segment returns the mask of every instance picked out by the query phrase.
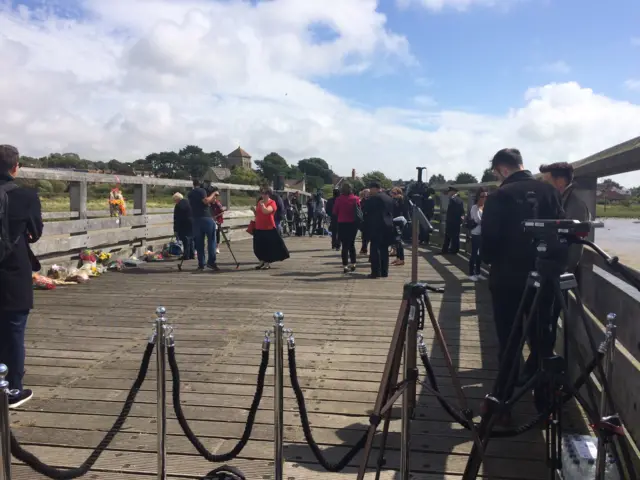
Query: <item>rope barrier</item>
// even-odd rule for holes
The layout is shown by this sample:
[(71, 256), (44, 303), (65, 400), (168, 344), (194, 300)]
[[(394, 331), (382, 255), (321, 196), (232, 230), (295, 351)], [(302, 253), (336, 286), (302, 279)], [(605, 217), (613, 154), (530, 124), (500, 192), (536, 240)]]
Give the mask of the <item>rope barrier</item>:
[(224, 465), (217, 468), (210, 472), (201, 479), (203, 480), (246, 480), (246, 478), (242, 472), (236, 468), (228, 465)]
[(75, 479), (87, 474), (102, 454), (108, 447), (117, 433), (120, 431), (130, 412), (139, 391), (146, 377), (151, 357), (155, 344), (151, 340), (147, 345), (144, 353), (139, 371), (136, 379), (128, 394), (123, 407), (121, 411), (113, 425), (96, 448), (89, 456), (79, 467), (71, 469), (59, 469), (48, 465), (44, 463), (31, 453), (23, 449), (13, 434), (11, 432), (11, 451), (13, 456), (26, 464), (36, 472), (49, 478), (56, 480), (70, 480)]
[(184, 433), (194, 447), (203, 458), (213, 463), (229, 461), (237, 457), (246, 445), (249, 440), (254, 425), (256, 414), (262, 398), (264, 387), (266, 372), (269, 360), (269, 351), (263, 349), (261, 362), (258, 375), (256, 391), (249, 412), (243, 435), (236, 445), (229, 452), (222, 454), (213, 454), (203, 445), (193, 432), (190, 427), (182, 409), (180, 398), (180, 374), (175, 353), (175, 347), (171, 345), (168, 348), (168, 358), (173, 380), (173, 405), (177, 419)]
[(331, 463), (325, 458), (323, 453), (313, 437), (308, 417), (306, 405), (303, 393), (298, 380), (295, 348), (290, 345), (288, 352), (288, 358), (291, 383), (295, 394), (299, 409), (300, 416), (305, 438), (319, 464), (328, 471), (333, 472), (339, 472), (345, 468), (365, 445), (367, 438), (366, 430), (363, 435), (358, 441), (345, 455), (342, 459), (335, 463)]

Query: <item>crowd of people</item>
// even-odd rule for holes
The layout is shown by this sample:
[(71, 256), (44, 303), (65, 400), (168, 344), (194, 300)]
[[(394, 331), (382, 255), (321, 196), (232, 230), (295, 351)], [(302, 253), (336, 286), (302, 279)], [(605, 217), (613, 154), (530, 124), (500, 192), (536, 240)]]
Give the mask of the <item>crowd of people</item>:
[[(501, 181), (499, 188), (489, 194), (484, 188), (475, 192), (473, 204), (468, 212), (455, 187), (449, 187), (444, 224), (444, 240), (441, 254), (454, 255), (459, 252), (461, 227), (468, 228), (470, 247), (469, 276), (472, 281), (484, 280), (482, 264), (489, 268), (488, 286), (492, 296), (493, 315), (499, 343), (498, 356), (502, 359), (516, 354), (505, 350), (517, 311), (526, 289), (528, 275), (536, 266), (536, 248), (530, 237), (522, 229), (522, 221), (532, 217), (530, 197), (535, 197), (537, 218), (589, 220), (589, 210), (576, 193), (571, 164), (558, 163), (541, 167), (542, 180), (538, 180), (525, 169), (520, 151), (513, 149), (504, 149), (495, 154), (491, 162), (492, 171)], [(358, 267), (357, 237), (361, 238), (360, 257), (366, 257), (370, 266), (369, 279), (388, 278), (390, 266), (403, 266), (405, 261), (404, 249), (411, 236), (410, 202), (401, 188), (386, 191), (375, 181), (357, 194), (348, 182), (343, 182), (328, 201), (319, 193), (310, 197), (304, 213), (299, 194), (281, 195), (264, 186), (252, 209), (255, 216), (249, 229), (259, 270), (268, 270), (272, 264), (290, 258), (284, 238), (285, 233), (300, 235), (330, 234), (330, 248), (340, 252), (343, 274), (352, 274)], [(9, 365), (10, 407), (18, 407), (32, 397), (32, 391), (23, 387), (25, 353), (24, 338), (28, 316), (33, 307), (32, 273), (41, 268), (30, 246), (42, 236), (43, 226), (40, 200), (35, 190), (18, 186), (14, 180), (20, 172), (19, 150), (7, 145), (0, 145), (0, 302), (0, 362)], [(174, 194), (174, 230), (183, 247), (183, 260), (197, 259), (197, 269), (219, 271), (217, 260), (225, 210), (217, 187), (196, 182), (186, 197), (179, 193)], [(537, 314), (538, 322), (549, 322), (542, 330), (546, 332), (540, 342), (531, 336), (531, 354), (522, 371), (521, 383), (534, 373), (540, 355), (549, 355), (555, 342), (555, 327), (559, 307), (547, 291), (547, 301)], [(430, 221), (434, 215), (433, 190), (427, 188), (418, 194), (409, 193)], [(582, 251), (580, 246), (574, 244), (569, 251), (567, 271), (576, 273)], [(420, 227), (419, 243), (429, 244), (429, 231)], [(524, 303), (526, 312), (531, 307), (532, 297), (526, 297)], [(390, 255), (396, 255), (396, 260), (390, 264)]]

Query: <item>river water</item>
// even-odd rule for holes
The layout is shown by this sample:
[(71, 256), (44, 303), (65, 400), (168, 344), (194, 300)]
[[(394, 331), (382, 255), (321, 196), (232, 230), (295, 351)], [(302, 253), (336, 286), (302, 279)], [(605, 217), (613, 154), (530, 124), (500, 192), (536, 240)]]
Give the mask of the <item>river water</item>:
[(621, 262), (640, 271), (640, 220), (635, 219), (599, 218), (597, 220), (604, 223), (604, 228), (597, 228), (595, 231), (595, 242), (609, 254), (618, 256)]

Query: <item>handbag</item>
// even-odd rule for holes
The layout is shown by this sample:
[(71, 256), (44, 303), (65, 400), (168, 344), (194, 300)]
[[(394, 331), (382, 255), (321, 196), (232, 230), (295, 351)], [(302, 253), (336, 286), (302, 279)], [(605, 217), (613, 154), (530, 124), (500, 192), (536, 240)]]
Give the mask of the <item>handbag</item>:
[(251, 235), (253, 236), (255, 232), (256, 228), (256, 224), (255, 220), (251, 220), (247, 228), (246, 232)]

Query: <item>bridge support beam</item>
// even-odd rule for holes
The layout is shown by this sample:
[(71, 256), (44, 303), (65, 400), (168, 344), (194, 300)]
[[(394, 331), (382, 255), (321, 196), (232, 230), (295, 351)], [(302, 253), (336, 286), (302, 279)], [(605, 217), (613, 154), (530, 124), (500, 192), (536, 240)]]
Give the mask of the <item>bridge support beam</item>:
[(77, 212), (80, 220), (84, 220), (88, 218), (87, 211), (87, 181), (81, 181), (79, 182), (70, 182), (69, 186), (70, 202), (70, 212)]

